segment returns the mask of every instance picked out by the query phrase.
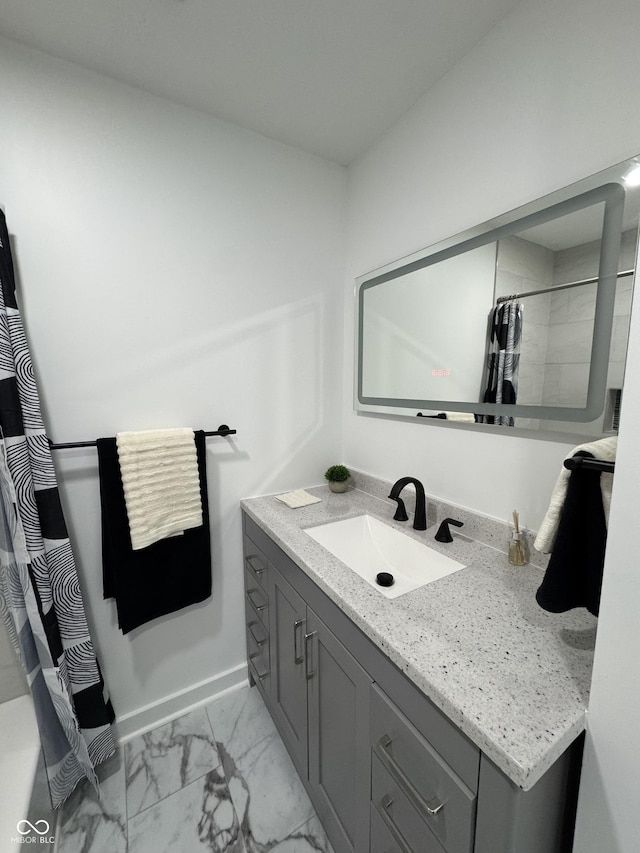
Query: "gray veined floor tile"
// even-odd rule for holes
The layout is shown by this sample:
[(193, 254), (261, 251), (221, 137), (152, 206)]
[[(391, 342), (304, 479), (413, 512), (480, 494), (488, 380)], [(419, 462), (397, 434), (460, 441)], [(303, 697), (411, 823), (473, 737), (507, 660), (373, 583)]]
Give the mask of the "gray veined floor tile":
[(213, 853), (245, 853), (240, 827), (221, 768), (218, 768), (130, 819), (128, 823), (129, 853), (197, 853), (204, 850)]
[(314, 816), (311, 820), (295, 830), (286, 838), (269, 848), (269, 853), (334, 853), (333, 849), (319, 819)]
[[(277, 849), (298, 828), (315, 816), (315, 812), (258, 691), (247, 687), (226, 696), (208, 705), (207, 709), (234, 805), (239, 818), (248, 853), (264, 853)], [(312, 849), (306, 845), (302, 850)]]
[(219, 766), (220, 762), (205, 709), (200, 708), (167, 724), (161, 726), (128, 742), (125, 746), (127, 793), (127, 809), (129, 818), (165, 798)]
[(125, 775), (121, 751), (96, 769), (100, 783), (101, 795), (99, 800), (91, 785), (85, 781), (81, 782), (62, 807), (57, 834), (56, 853), (127, 853)]

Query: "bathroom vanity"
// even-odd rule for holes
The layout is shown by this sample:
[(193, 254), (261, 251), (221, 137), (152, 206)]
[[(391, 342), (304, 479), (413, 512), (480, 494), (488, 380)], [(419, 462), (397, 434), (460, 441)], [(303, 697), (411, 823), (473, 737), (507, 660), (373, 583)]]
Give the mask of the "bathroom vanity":
[[(587, 613), (547, 614), (538, 608), (533, 595), (543, 576), (540, 567), (510, 567), (504, 552), (456, 533), (448, 546), (433, 541), (436, 523), (423, 533), (391, 520), (393, 508), (388, 502), (357, 489), (337, 496), (322, 487), (310, 490), (322, 498), (321, 503), (292, 511), (272, 496), (243, 501), (243, 520), (248, 662), (251, 681), (257, 685), (337, 853), (555, 853), (570, 851), (596, 620)], [(372, 515), (464, 563), (468, 567), (393, 599), (387, 599), (305, 533), (305, 528), (365, 513)], [(489, 521), (483, 539), (500, 538), (500, 525)], [(447, 514), (453, 509), (431, 502), (429, 511)], [(474, 536), (474, 524), (466, 516), (468, 530)]]

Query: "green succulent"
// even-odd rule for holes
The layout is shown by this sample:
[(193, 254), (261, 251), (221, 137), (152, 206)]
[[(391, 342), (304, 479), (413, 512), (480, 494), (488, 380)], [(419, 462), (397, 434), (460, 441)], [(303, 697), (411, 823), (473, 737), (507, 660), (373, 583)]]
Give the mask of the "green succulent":
[(330, 482), (343, 482), (349, 479), (351, 475), (351, 473), (347, 467), (341, 464), (330, 466), (324, 474), (326, 480)]

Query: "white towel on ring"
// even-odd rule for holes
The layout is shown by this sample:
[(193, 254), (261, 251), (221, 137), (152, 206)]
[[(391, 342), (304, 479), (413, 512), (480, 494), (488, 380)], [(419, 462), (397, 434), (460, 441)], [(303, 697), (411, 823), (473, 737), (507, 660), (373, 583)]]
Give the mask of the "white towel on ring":
[(171, 429), (119, 432), (116, 437), (119, 461), (133, 550), (142, 549), (160, 540), (203, 525), (202, 506), (196, 449), (193, 429)]
[[(548, 510), (543, 520), (534, 543), (535, 549), (543, 553), (552, 553), (571, 472), (563, 464), (552, 494)], [(617, 448), (617, 435), (580, 445), (574, 448), (565, 458), (570, 458), (580, 451), (588, 452), (597, 459), (608, 461), (615, 461)], [(602, 472), (600, 481), (605, 521), (608, 524), (613, 478), (613, 474)]]

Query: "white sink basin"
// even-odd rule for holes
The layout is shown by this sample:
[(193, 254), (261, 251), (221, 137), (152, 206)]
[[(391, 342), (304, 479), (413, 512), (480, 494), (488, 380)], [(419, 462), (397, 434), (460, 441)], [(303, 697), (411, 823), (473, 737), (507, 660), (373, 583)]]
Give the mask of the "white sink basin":
[[(310, 528), (305, 532), (388, 598), (394, 598), (461, 569), (465, 566), (369, 515), (363, 515)], [(381, 572), (391, 573), (396, 581), (389, 587), (380, 586), (376, 581), (376, 575)]]

